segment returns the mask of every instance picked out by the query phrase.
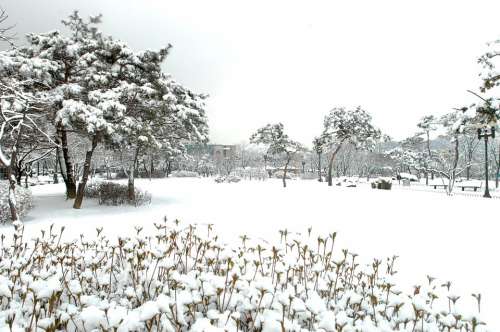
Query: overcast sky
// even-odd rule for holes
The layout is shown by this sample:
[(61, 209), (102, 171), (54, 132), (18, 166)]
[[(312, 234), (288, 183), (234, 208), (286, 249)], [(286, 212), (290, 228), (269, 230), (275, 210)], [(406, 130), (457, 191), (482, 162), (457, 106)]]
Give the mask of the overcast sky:
[(320, 133), (324, 115), (335, 106), (362, 106), (373, 114), (376, 125), (393, 137), (401, 139), (415, 133), (417, 119), (429, 113), (440, 114), (475, 100), (465, 90), (479, 87), (477, 58), (483, 51), (486, 42), (500, 38), (500, 0), (444, 1), (367, 0), (321, 1), (242, 1), (88, 0), (1, 0), (0, 4), (9, 14), (9, 23), (16, 24), (15, 31), (21, 44), (25, 32), (43, 32), (61, 28), (60, 20), (76, 8), (84, 15), (103, 13), (102, 31), (129, 43), (134, 49), (155, 48), (171, 43), (174, 47), (165, 69), (178, 80), (196, 91), (211, 94), (207, 106), (212, 141), (219, 143), (238, 143), (247, 139), (255, 129), (269, 122), (283, 121), (291, 137), (307, 144)]

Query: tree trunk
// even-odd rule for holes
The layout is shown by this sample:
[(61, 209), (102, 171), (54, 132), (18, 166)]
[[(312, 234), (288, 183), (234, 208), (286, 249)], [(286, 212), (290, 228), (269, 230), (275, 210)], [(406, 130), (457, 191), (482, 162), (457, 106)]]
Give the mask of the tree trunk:
[(135, 202), (135, 192), (134, 173), (134, 169), (133, 165), (132, 165), (129, 170), (128, 175), (128, 198), (129, 202)]
[(29, 171), (27, 168), (26, 172), (25, 181), (25, 186), (26, 190), (28, 187), (28, 183)]
[(286, 179), (288, 167), (288, 166), (291, 158), (287, 153), (287, 160), (285, 166), (282, 180), (283, 182), (283, 187), (286, 188)]
[[(16, 173), (19, 171), (15, 165), (17, 165), (17, 151), (19, 151), (20, 145), (20, 139), (22, 135), (22, 130), (23, 126), (21, 124), (17, 132), (17, 137), (13, 149), (12, 149), (10, 161), (5, 165), (7, 168), (7, 175), (9, 183), (9, 187), (8, 202), (11, 215), (11, 219), (13, 223), (20, 221), (19, 214), (17, 209), (16, 190)], [(25, 120), (25, 117), (22, 118)]]
[(470, 180), (471, 167), (470, 163), (471, 164), (473, 156), (473, 152), (472, 148), (469, 147), (467, 153), (467, 161), (466, 161), (468, 165), (466, 169), (466, 176), (467, 180)]
[(332, 178), (333, 164), (335, 157), (339, 151), (342, 146), (342, 141), (336, 148), (332, 154), (330, 158), (329, 164), (328, 167), (328, 186), (332, 186), (333, 183)]
[(55, 168), (53, 176), (53, 182), (54, 184), (58, 184), (59, 183), (58, 178), (58, 165), (57, 156), (56, 154)]
[(19, 215), (17, 210), (16, 193), (15, 195), (16, 185), (16, 175), (14, 170), (12, 166), (16, 161), (16, 149), (14, 148), (11, 156), (10, 165), (7, 166), (7, 173), (9, 184), (9, 189), (8, 200), (12, 223), (13, 222), (19, 221)]
[(453, 165), (451, 171), (449, 175), (449, 182), (447, 190), (447, 195), (452, 195), (454, 187), (456, 176), (456, 169), (458, 165), (459, 157), (459, 142), (458, 137), (455, 137), (454, 158)]
[(19, 165), (16, 167), (15, 178), (16, 176), (16, 181), (17, 185), (21, 185), (22, 179), (22, 177), (24, 173), (22, 170), (21, 165)]
[(323, 182), (321, 171), (321, 153), (318, 153), (318, 180), (319, 182)]
[(426, 132), (427, 136), (427, 145), (428, 159), (426, 163), (426, 172), (425, 170), (426, 185), (430, 184), (429, 183), (429, 172), (428, 170), (429, 166), (428, 164), (431, 159), (430, 141), (430, 135), (429, 131)]
[(155, 170), (154, 167), (154, 162), (152, 152), (150, 155), (150, 166), (149, 179), (151, 182), (153, 174)]
[(97, 145), (98, 141), (97, 135), (93, 135), (91, 149), (86, 152), (85, 163), (84, 163), (82, 179), (78, 185), (78, 188), (73, 206), (74, 209), (80, 209), (82, 204), (86, 185), (90, 173), (92, 156), (95, 149)]
[[(171, 173), (171, 161), (169, 160), (168, 159), (167, 164), (166, 177), (168, 178)], [(208, 173), (207, 171), (206, 173)]]
[(128, 199), (130, 203), (136, 202), (135, 201), (135, 176), (134, 172), (138, 157), (139, 153), (139, 147), (137, 147), (135, 153), (134, 158), (130, 166), (128, 174)]
[(500, 145), (499, 143), (498, 150), (498, 156), (496, 172), (495, 177), (495, 187), (498, 188), (499, 186), (500, 167)]
[(72, 162), (69, 153), (67, 137), (67, 132), (65, 128), (60, 124), (59, 124), (57, 128), (58, 136), (60, 139), (61, 148), (64, 161), (65, 171), (65, 176), (62, 169), (62, 165), (60, 165), (61, 173), (63, 177), (66, 187), (66, 195), (68, 199), (74, 199), (76, 196), (76, 185)]

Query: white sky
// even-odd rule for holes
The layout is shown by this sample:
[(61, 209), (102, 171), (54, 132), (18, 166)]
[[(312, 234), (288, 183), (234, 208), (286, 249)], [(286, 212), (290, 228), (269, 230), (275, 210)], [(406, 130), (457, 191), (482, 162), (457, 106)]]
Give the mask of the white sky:
[(376, 124), (386, 133), (398, 139), (411, 135), (416, 129), (415, 124), (421, 116), (431, 113), (442, 114), (455, 107), (475, 101), (465, 90), (479, 87), (477, 57), (483, 52), (485, 43), (500, 37), (500, 0), (442, 1), (371, 0), (363, 1), (235, 1), (95, 0), (2, 0), (1, 6), (9, 12), (9, 23), (14, 23), (20, 42), (27, 31), (42, 32), (61, 28), (59, 21), (74, 9), (79, 9), (83, 15), (103, 13), (103, 31), (127, 42), (136, 49), (155, 48), (171, 43), (174, 47), (165, 69), (177, 79), (196, 91), (211, 94), (207, 107), (212, 141), (220, 143), (238, 143), (247, 139), (254, 130), (269, 122), (283, 121), (291, 137), (309, 145), (313, 137), (321, 132), (323, 117), (334, 106), (362, 106), (373, 114)]

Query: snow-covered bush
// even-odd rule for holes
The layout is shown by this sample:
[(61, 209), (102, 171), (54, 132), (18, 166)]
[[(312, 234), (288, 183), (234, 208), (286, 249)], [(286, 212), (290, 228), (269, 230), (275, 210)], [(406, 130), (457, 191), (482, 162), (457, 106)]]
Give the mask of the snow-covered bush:
[(310, 228), (304, 236), (280, 229), (281, 240), (271, 243), (250, 240), (247, 236), (240, 236), (241, 241), (230, 246), (222, 243), (211, 226), (180, 225), (177, 221), (171, 223), (166, 221), (155, 224), (156, 234), (147, 234), (138, 226), (133, 237), (107, 238), (102, 229), (96, 229), (98, 235), (69, 242), (60, 241), (64, 228), (57, 232), (52, 226), (34, 241), (23, 239), (22, 225), (17, 228), (11, 245), (3, 245), (0, 250), (0, 330), (90, 331), (94, 330), (115, 331), (305, 331), (486, 331), (479, 315), (481, 296), (473, 293), (471, 305), (463, 307), (464, 298), (453, 293), (450, 282), (440, 282), (429, 276), (406, 293), (395, 283), (396, 257), (364, 263), (355, 253), (335, 248), (336, 233), (315, 237)]
[(215, 182), (218, 183), (236, 183), (241, 181), (241, 178), (237, 176), (230, 175), (228, 176), (220, 176), (215, 179)]
[(359, 179), (350, 177), (340, 177), (335, 180), (336, 187), (337, 186), (352, 187), (356, 187), (358, 182), (359, 182)]
[[(271, 175), (275, 178), (283, 178), (284, 174), (284, 171), (283, 171), (279, 170), (281, 171), (276, 171)], [(296, 179), (296, 175), (292, 173), (288, 172), (287, 171), (286, 178), (292, 180)]]
[(414, 182), (418, 182), (418, 177), (415, 175), (408, 173), (399, 173), (398, 179), (407, 179)]
[(200, 177), (198, 173), (196, 172), (184, 170), (178, 170), (180, 171), (175, 171), (170, 174), (171, 177)]
[(267, 172), (264, 168), (260, 167), (239, 167), (237, 168), (231, 172), (231, 175), (234, 175), (241, 178), (251, 180), (267, 180), (269, 176)]
[(100, 205), (110, 205), (115, 206), (127, 204), (131, 204), (139, 206), (151, 203), (151, 194), (146, 191), (143, 191), (137, 188), (134, 188), (135, 192), (135, 199), (131, 202), (128, 195), (128, 186), (125, 184), (107, 181), (93, 181), (86, 186), (85, 191), (85, 197), (97, 199)]
[(374, 189), (378, 189), (391, 190), (392, 186), (392, 182), (390, 178), (379, 178), (377, 179), (371, 183), (372, 188)]
[[(20, 186), (16, 186), (16, 193), (17, 211), (20, 217), (24, 217), (33, 206), (32, 195), (30, 190)], [(3, 181), (3, 179), (0, 183), (0, 223), (5, 223), (11, 220), (11, 215), (8, 200), (8, 196), (9, 192), (8, 185), (9, 185), (8, 181)]]

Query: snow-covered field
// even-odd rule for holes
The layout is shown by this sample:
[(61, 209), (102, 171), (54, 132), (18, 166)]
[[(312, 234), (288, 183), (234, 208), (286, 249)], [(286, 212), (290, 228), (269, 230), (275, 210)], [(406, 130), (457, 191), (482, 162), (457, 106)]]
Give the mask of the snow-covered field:
[[(103, 226), (107, 235), (133, 234), (133, 225), (143, 225), (146, 231), (153, 229), (153, 222), (161, 220), (165, 216), (170, 219), (179, 218), (186, 222), (215, 224), (217, 233), (227, 242), (235, 241), (242, 233), (270, 240), (279, 240), (279, 229), (306, 232), (311, 225), (314, 233), (326, 235), (338, 231), (337, 248), (349, 248), (367, 262), (374, 257), (384, 258), (395, 254), (399, 256), (397, 280), (408, 287), (423, 282), (428, 274), (443, 280), (451, 280), (456, 293), (468, 299), (471, 293), (483, 293), (482, 316), (491, 330), (500, 330), (500, 319), (497, 308), (500, 295), (499, 269), (495, 256), (500, 252), (498, 237), (499, 204), (497, 200), (458, 196), (451, 197), (424, 192), (395, 189), (391, 191), (376, 190), (363, 186), (355, 188), (329, 187), (316, 181), (288, 181), (288, 188), (282, 188), (280, 180), (258, 181), (243, 181), (239, 183), (216, 184), (213, 179), (174, 178), (151, 181), (138, 179), (137, 185), (148, 190), (153, 196), (152, 204), (144, 207), (103, 207), (87, 199), (82, 210), (72, 210), (70, 202), (64, 202), (62, 185), (46, 185), (33, 188), (35, 207), (24, 220), (26, 233), (32, 237), (50, 225), (66, 226), (65, 238), (77, 238), (81, 232), (91, 238), (95, 233), (95, 228)], [(13, 232), (12, 226), (1, 226), (0, 233), (9, 234)]]

